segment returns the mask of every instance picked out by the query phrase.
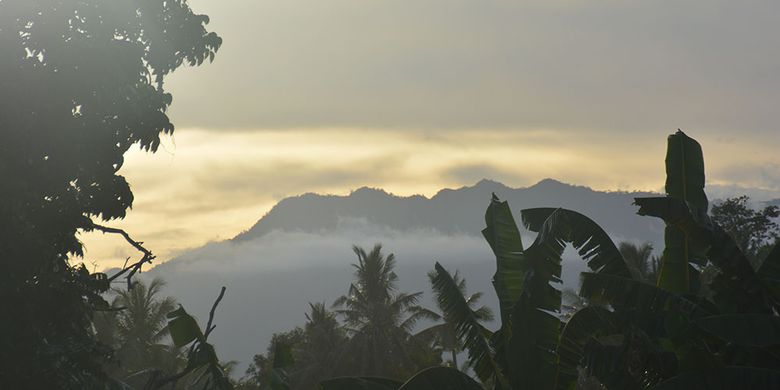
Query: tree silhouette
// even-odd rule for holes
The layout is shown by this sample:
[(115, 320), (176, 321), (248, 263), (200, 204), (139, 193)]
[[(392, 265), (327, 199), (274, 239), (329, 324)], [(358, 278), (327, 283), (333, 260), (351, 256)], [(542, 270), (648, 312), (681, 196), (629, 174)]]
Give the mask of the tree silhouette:
[[(10, 388), (103, 388), (108, 380), (100, 363), (111, 351), (97, 342), (90, 330), (93, 309), (108, 307), (99, 294), (109, 289), (108, 278), (72, 264), (70, 259), (84, 255), (77, 233), (96, 229), (112, 233), (125, 233), (95, 224), (94, 219), (106, 221), (124, 217), (134, 199), (128, 183), (119, 173), (125, 152), (135, 144), (152, 153), (160, 146), (160, 133), (172, 133), (174, 129), (166, 113), (173, 96), (164, 89), (164, 78), (183, 64), (198, 65), (214, 57), (222, 39), (205, 29), (209, 17), (194, 14), (185, 0), (104, 1), (100, 0), (5, 0), (0, 3), (0, 147), (0, 289), (5, 319), (0, 330), (1, 359), (0, 382)], [(144, 250), (144, 263), (154, 257)]]
[(653, 249), (652, 244), (646, 243), (639, 245), (629, 242), (620, 242), (618, 248), (625, 261), (631, 264), (639, 273), (640, 279), (651, 284), (655, 284), (658, 276), (660, 261), (658, 257), (652, 255)]
[(297, 375), (297, 388), (303, 389), (316, 388), (321, 381), (336, 375), (340, 368), (338, 364), (340, 356), (343, 350), (342, 346), (347, 340), (345, 332), (338, 322), (335, 313), (327, 310), (324, 303), (310, 303), (310, 313), (305, 314), (307, 321), (304, 327), (304, 340), (296, 362), (299, 369)]
[(348, 332), (351, 336), (348, 346), (347, 358), (351, 359), (355, 372), (363, 375), (398, 377), (413, 372), (418, 362), (429, 358), (421, 345), (413, 340), (411, 333), (416, 322), (429, 315), (416, 305), (423, 292), (409, 293), (396, 293), (398, 276), (394, 273), (395, 259), (393, 254), (383, 256), (381, 244), (376, 244), (369, 253), (357, 246), (352, 247), (358, 258), (358, 263), (354, 264), (356, 281), (350, 285), (349, 294), (339, 297), (334, 303), (334, 307), (341, 307), (337, 311), (344, 319)]
[(98, 314), (102, 317), (108, 317), (107, 324), (98, 328), (98, 334), (108, 331), (112, 333), (113, 341), (107, 337), (101, 338), (110, 342), (115, 351), (117, 370), (113, 372), (122, 380), (129, 383), (144, 384), (146, 376), (144, 372), (158, 370), (171, 374), (180, 369), (184, 362), (179, 349), (168, 343), (167, 314), (177, 308), (175, 299), (168, 297), (158, 297), (166, 283), (161, 279), (157, 277), (148, 283), (137, 282), (131, 290), (115, 289), (116, 296), (111, 305), (116, 311)]
[[(274, 334), (265, 354), (256, 354), (238, 388), (243, 389), (274, 389), (283, 386), (292, 390), (302, 390), (318, 388), (320, 382), (331, 377), (350, 372), (350, 367), (345, 367), (339, 364), (340, 358), (345, 350), (344, 345), (347, 340), (346, 333), (337, 320), (335, 313), (328, 310), (324, 303), (310, 303), (310, 312), (306, 314), (307, 321), (303, 328), (298, 327), (288, 332)], [(287, 359), (283, 367), (275, 367), (282, 360), (276, 357), (281, 352), (289, 352), (291, 359)], [(278, 383), (283, 377), (285, 384)]]
[(463, 341), (457, 337), (456, 322), (441, 306), (441, 302), (445, 300), (443, 296), (449, 294), (455, 294), (460, 295), (478, 320), (482, 322), (493, 321), (493, 312), (489, 307), (485, 306), (476, 307), (482, 296), (482, 292), (478, 292), (471, 294), (467, 294), (466, 283), (465, 279), (461, 278), (457, 271), (451, 276), (457, 289), (448, 289), (444, 286), (435, 283), (437, 274), (435, 270), (428, 273), (429, 279), (437, 299), (439, 306), (440, 313), (431, 312), (429, 316), (431, 319), (442, 322), (425, 329), (417, 334), (417, 338), (430, 339), (439, 347), (444, 351), (450, 353), (451, 361), (451, 365), (458, 370), (458, 364), (457, 355), (465, 349)]
[(755, 210), (749, 206), (750, 200), (748, 196), (743, 195), (735, 198), (729, 198), (713, 205), (711, 212), (713, 221), (721, 225), (724, 229), (735, 241), (739, 247), (748, 257), (756, 270), (769, 253), (780, 234), (780, 225), (775, 221), (780, 215), (780, 210), (777, 206), (771, 205), (759, 210)]

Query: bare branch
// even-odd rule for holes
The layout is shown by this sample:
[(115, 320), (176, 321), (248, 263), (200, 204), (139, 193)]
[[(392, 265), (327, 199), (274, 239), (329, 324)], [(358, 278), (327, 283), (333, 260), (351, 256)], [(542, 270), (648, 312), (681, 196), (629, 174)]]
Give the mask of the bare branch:
[(218, 297), (214, 303), (210, 311), (209, 318), (206, 328), (206, 331), (204, 335), (204, 340), (207, 339), (212, 330), (216, 327), (212, 325), (215, 313), (216, 308), (221, 301), (224, 295), (226, 290), (226, 286), (223, 286)]
[(156, 258), (151, 251), (147, 249), (143, 246), (143, 242), (139, 242), (132, 239), (128, 233), (121, 229), (104, 226), (93, 223), (87, 230), (97, 230), (104, 233), (119, 234), (129, 243), (135, 248), (143, 254), (142, 258), (138, 261), (128, 266), (127, 264), (129, 257), (125, 262), (125, 264), (120, 271), (108, 278), (109, 283), (113, 281), (126, 273), (130, 272), (126, 277), (128, 289), (132, 289), (132, 278), (136, 273), (140, 271), (143, 265), (149, 263)]
[(91, 228), (100, 231), (104, 233), (110, 233), (122, 235), (128, 243), (129, 243), (145, 255), (153, 256), (151, 252), (142, 246), (143, 242), (138, 242), (134, 240), (130, 237), (128, 233), (121, 229), (117, 228), (108, 227), (92, 223)]

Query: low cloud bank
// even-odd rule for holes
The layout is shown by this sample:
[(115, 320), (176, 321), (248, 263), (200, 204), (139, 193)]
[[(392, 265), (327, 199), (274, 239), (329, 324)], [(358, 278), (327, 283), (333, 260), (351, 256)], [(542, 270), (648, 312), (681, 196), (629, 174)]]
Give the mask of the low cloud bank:
[[(325, 302), (328, 306), (339, 296), (346, 293), (353, 276), (352, 263), (357, 261), (351, 245), (358, 245), (368, 249), (376, 243), (383, 243), (384, 254), (395, 253), (400, 291), (413, 292), (424, 291), (423, 306), (435, 308), (426, 274), (437, 260), (451, 271), (458, 270), (466, 278), (469, 292), (480, 291), (485, 292), (484, 303), (497, 310), (497, 299), (490, 282), (495, 269), (495, 260), (484, 238), (464, 235), (446, 235), (430, 230), (400, 232), (353, 221), (337, 231), (326, 234), (275, 231), (257, 239), (241, 243), (227, 242), (212, 243), (159, 266), (144, 274), (145, 278), (161, 276), (169, 283), (163, 293), (175, 297), (192, 313), (204, 322), (207, 318), (209, 309), (221, 286), (227, 286), (227, 293), (218, 310), (215, 321), (217, 328), (212, 336), (222, 359), (239, 361), (242, 372), (255, 353), (263, 353), (273, 333), (285, 331), (304, 324), (309, 302)], [(576, 254), (569, 250), (564, 258), (564, 286), (575, 289), (577, 285), (577, 274), (584, 269), (584, 263), (576, 259)], [(532, 242), (532, 237), (525, 236), (523, 241), (526, 246)]]

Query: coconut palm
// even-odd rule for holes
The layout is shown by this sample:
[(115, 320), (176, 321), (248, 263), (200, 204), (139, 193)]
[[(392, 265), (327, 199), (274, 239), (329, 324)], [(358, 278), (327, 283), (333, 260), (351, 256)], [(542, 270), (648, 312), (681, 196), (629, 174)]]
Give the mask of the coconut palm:
[(296, 352), (296, 388), (305, 389), (316, 388), (321, 381), (334, 376), (338, 374), (338, 361), (342, 351), (342, 346), (347, 339), (344, 330), (337, 321), (335, 313), (328, 310), (324, 303), (309, 303), (311, 312), (306, 314), (307, 321), (304, 327), (304, 333), (303, 342)]
[(464, 350), (464, 345), (462, 340), (457, 337), (456, 327), (457, 323), (453, 319), (441, 306), (442, 296), (448, 294), (460, 294), (473, 312), (477, 320), (481, 322), (493, 321), (493, 314), (490, 308), (486, 306), (476, 307), (482, 296), (482, 292), (477, 292), (470, 295), (467, 294), (466, 283), (465, 279), (461, 278), (457, 271), (451, 276), (457, 289), (447, 289), (447, 285), (435, 284), (437, 275), (436, 271), (430, 271), (428, 275), (432, 288), (439, 304), (440, 313), (429, 311), (426, 313), (428, 317), (436, 321), (444, 321), (428, 328), (418, 333), (416, 337), (426, 340), (430, 340), (444, 351), (450, 353), (451, 357), (451, 367), (458, 368), (457, 354)]
[(417, 320), (427, 317), (427, 311), (416, 306), (422, 292), (409, 293), (397, 292), (397, 284), (398, 278), (394, 271), (395, 265), (395, 258), (393, 254), (383, 256), (381, 244), (376, 244), (369, 253), (362, 248), (354, 245), (353, 249), (358, 258), (358, 262), (354, 264), (356, 281), (350, 285), (348, 294), (340, 297), (335, 301), (334, 306), (339, 308), (336, 312), (343, 317), (347, 331), (351, 336), (344, 359), (350, 359), (350, 364), (359, 375), (399, 377), (412, 372), (422, 364), (430, 364), (430, 352), (414, 340), (411, 333)]
[(655, 284), (658, 277), (659, 265), (660, 261), (658, 257), (652, 256), (653, 248), (652, 244), (646, 243), (639, 245), (629, 242), (620, 242), (618, 248), (625, 261), (631, 263), (639, 273), (639, 277), (644, 281), (650, 283)]
[(115, 350), (116, 364), (111, 370), (115, 376), (128, 380), (128, 383), (142, 383), (154, 370), (173, 374), (183, 363), (179, 349), (167, 343), (168, 328), (166, 315), (177, 307), (176, 301), (170, 297), (159, 298), (165, 283), (163, 279), (155, 278), (147, 284), (142, 281), (135, 282), (132, 289), (116, 289), (112, 291), (116, 294), (111, 304), (112, 312), (100, 313), (95, 322), (98, 336), (104, 343), (111, 345)]

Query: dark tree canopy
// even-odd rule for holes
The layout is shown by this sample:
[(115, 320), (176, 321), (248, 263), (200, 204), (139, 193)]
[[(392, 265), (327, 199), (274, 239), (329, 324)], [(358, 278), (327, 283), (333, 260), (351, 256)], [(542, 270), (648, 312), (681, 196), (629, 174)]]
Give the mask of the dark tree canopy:
[(85, 388), (105, 381), (98, 359), (110, 352), (95, 341), (89, 326), (94, 307), (106, 304), (98, 294), (109, 287), (105, 277), (71, 265), (68, 258), (84, 254), (76, 233), (94, 228), (93, 219), (111, 220), (124, 217), (134, 198), (126, 179), (119, 174), (125, 152), (135, 144), (148, 151), (157, 151), (161, 133), (172, 133), (174, 128), (166, 113), (173, 96), (164, 90), (164, 78), (183, 64), (198, 65), (213, 58), (222, 39), (205, 29), (209, 17), (195, 14), (184, 0), (0, 0), (0, 189), (0, 292), (4, 321), (0, 331), (1, 359), (0, 383), (23, 383), (32, 388)]
[(714, 204), (711, 211), (713, 221), (723, 227), (735, 241), (740, 248), (750, 259), (754, 266), (758, 266), (763, 259), (768, 253), (780, 233), (780, 227), (776, 220), (780, 215), (780, 210), (777, 206), (771, 205), (757, 210), (750, 207), (750, 198), (744, 195), (739, 197), (729, 198), (724, 201)]

